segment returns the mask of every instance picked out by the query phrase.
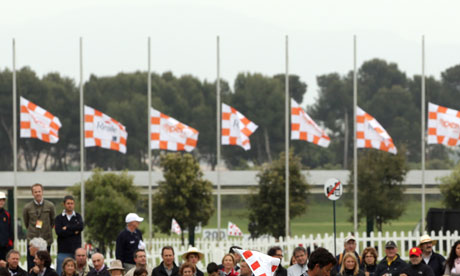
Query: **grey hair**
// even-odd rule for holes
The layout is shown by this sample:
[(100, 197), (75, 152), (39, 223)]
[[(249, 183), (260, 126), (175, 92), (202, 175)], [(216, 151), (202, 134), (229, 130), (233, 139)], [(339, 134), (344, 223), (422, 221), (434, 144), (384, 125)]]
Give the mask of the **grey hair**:
[(47, 241), (40, 237), (36, 237), (31, 240), (29, 244), (32, 247), (34, 247), (38, 249), (38, 251), (46, 251), (47, 249)]

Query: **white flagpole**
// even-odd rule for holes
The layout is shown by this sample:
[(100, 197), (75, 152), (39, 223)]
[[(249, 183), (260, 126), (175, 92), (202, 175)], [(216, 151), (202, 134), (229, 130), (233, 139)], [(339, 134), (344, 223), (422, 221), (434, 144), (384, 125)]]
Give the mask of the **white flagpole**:
[(421, 233), (425, 232), (425, 141), (425, 84), (425, 40), (423, 35), (422, 38), (422, 65), (421, 88), (421, 144), (421, 155), (422, 161), (421, 159), (422, 171), (421, 182), (422, 186), (421, 213)]
[(149, 183), (148, 190), (148, 204), (149, 226), (149, 243), (151, 243), (152, 237), (152, 186), (151, 188), (152, 176), (151, 161), (152, 157), (151, 148), (151, 120), (150, 116), (151, 102), (151, 39), (152, 38), (148, 37), (148, 93), (148, 108), (147, 106), (148, 137), (147, 142), (148, 140), (148, 179)]
[(289, 232), (290, 228), (289, 222), (290, 224), (289, 211), (289, 128), (289, 99), (289, 70), (288, 47), (288, 37), (286, 34), (285, 41), (285, 213), (285, 236), (288, 237), (290, 233)]
[(13, 77), (12, 75), (13, 109), (13, 159), (14, 181), (13, 195), (14, 215), (13, 213), (14, 219), (14, 244), (17, 248), (18, 244), (18, 230), (17, 228), (18, 214), (17, 197), (18, 199), (17, 190), (17, 96), (16, 73), (16, 55), (15, 38), (12, 42), (13, 54), (13, 60), (12, 69)]
[(217, 79), (216, 83), (217, 97), (216, 96), (217, 112), (217, 157), (216, 171), (217, 175), (217, 222), (218, 236), (218, 240), (220, 240), (221, 218), (221, 192), (220, 177), (221, 141), (221, 110), (220, 87), (220, 38), (221, 37), (217, 36)]
[[(85, 219), (85, 191), (84, 172), (84, 168), (85, 164), (84, 159), (84, 154), (85, 150), (84, 145), (84, 109), (83, 74), (83, 46), (82, 37), (80, 37), (79, 44), (80, 69), (80, 108), (80, 167), (81, 189), (81, 214), (84, 221)], [(85, 240), (82, 234), (83, 241)]]
[(358, 168), (357, 139), (356, 135), (357, 125), (356, 117), (357, 111), (357, 80), (356, 57), (356, 35), (354, 35), (354, 45), (353, 50), (354, 56), (353, 61), (354, 59), (353, 80), (353, 107), (354, 133), (353, 164), (354, 175), (353, 178), (354, 189), (353, 193), (354, 211), (354, 228), (355, 236), (358, 232), (358, 193), (357, 189), (358, 183)]

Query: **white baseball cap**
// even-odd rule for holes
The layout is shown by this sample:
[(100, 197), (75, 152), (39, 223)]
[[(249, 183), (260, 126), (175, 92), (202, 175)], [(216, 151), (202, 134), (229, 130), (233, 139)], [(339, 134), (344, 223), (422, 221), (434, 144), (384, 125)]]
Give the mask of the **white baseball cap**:
[(0, 192), (0, 199), (6, 199), (6, 194), (4, 192)]
[(141, 216), (140, 218), (136, 213), (128, 213), (125, 219), (126, 224), (127, 223), (129, 223), (134, 221), (141, 222), (144, 220)]

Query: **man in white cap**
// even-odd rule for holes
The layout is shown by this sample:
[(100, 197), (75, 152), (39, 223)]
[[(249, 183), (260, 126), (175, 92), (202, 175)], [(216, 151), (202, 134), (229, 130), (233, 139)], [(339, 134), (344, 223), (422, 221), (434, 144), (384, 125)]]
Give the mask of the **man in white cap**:
[(429, 266), (430, 266), (433, 271), (435, 276), (440, 276), (444, 274), (444, 266), (446, 259), (441, 255), (433, 251), (433, 246), (437, 243), (436, 241), (431, 239), (432, 238), (428, 235), (423, 235), (420, 239), (420, 243), (418, 247), (422, 250), (422, 255), (423, 259), (422, 262), (423, 262)]
[(145, 249), (145, 245), (142, 239), (142, 234), (138, 228), (140, 223), (145, 220), (134, 213), (129, 213), (125, 219), (126, 224), (126, 228), (121, 231), (117, 238), (116, 243), (116, 259), (120, 260), (123, 264), (126, 272), (135, 266), (134, 253), (137, 249)]
[(4, 207), (6, 200), (6, 196), (4, 192), (0, 192), (0, 260), (6, 261), (6, 256), (9, 250), (13, 249), (13, 242), (14, 238), (13, 231), (13, 225), (10, 213), (4, 209)]
[(203, 259), (204, 255), (203, 253), (199, 251), (196, 247), (190, 247), (187, 252), (182, 255), (183, 260), (184, 260), (194, 265), (196, 270), (196, 271), (194, 275), (197, 276), (204, 276), (204, 273), (198, 269), (197, 264), (199, 261)]
[(346, 235), (344, 242), (344, 251), (338, 255), (336, 256), (337, 262), (337, 267), (336, 265), (337, 273), (340, 271), (343, 261), (343, 256), (348, 252), (355, 254), (356, 258), (358, 262), (358, 266), (360, 266), (362, 262), (361, 257), (356, 250), (356, 246), (357, 246), (356, 242), (356, 238), (352, 235), (351, 234), (347, 236)]

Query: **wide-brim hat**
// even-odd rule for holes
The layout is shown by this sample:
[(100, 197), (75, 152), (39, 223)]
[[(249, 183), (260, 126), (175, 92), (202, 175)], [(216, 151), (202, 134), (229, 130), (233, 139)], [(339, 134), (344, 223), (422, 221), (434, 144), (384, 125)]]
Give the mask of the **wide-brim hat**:
[(432, 239), (429, 235), (425, 234), (427, 235), (424, 235), (420, 237), (420, 241), (418, 246), (420, 247), (422, 244), (431, 242), (434, 246), (435, 244), (436, 246), (437, 242), (436, 240), (432, 240)]
[(182, 256), (183, 260), (187, 260), (188, 255), (194, 253), (194, 254), (198, 254), (198, 255), (201, 261), (204, 257), (204, 254), (201, 252), (195, 247), (189, 247), (188, 251), (183, 254)]
[(109, 271), (117, 270), (121, 270), (124, 271), (124, 268), (121, 261), (119, 260), (113, 260), (110, 264), (110, 266), (108, 270)]

